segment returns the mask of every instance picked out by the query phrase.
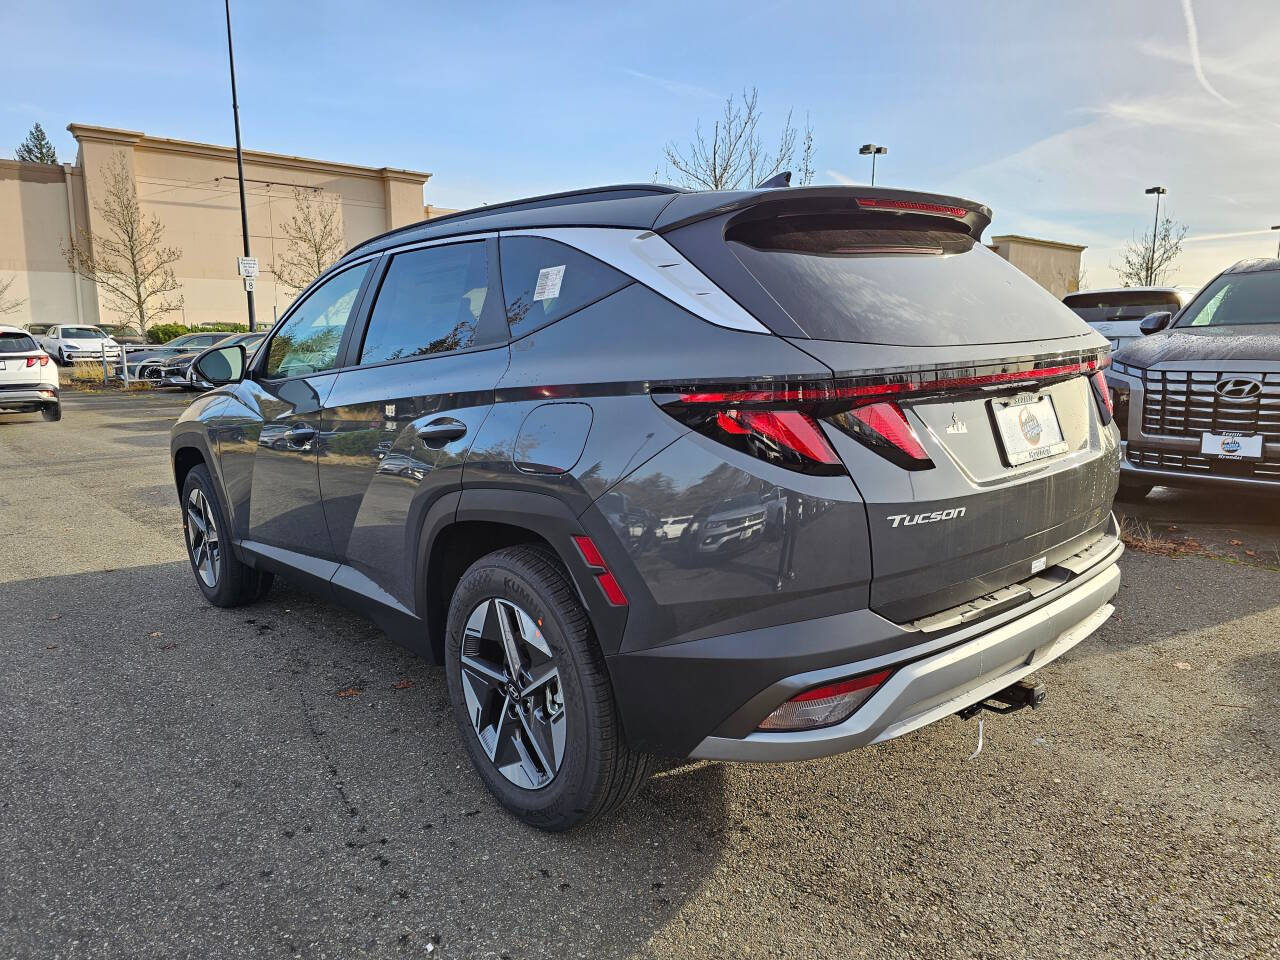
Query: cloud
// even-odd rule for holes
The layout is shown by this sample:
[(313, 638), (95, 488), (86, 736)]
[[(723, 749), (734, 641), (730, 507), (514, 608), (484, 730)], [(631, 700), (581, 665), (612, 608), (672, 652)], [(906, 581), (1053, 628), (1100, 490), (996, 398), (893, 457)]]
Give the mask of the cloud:
[(622, 68), (623, 72), (633, 77), (658, 86), (668, 92), (678, 96), (722, 100), (726, 98), (722, 95), (701, 86), (657, 76), (629, 68)]
[(849, 186), (857, 186), (864, 185), (863, 181), (857, 180), (839, 171), (828, 169), (826, 172), (828, 176), (838, 184)]

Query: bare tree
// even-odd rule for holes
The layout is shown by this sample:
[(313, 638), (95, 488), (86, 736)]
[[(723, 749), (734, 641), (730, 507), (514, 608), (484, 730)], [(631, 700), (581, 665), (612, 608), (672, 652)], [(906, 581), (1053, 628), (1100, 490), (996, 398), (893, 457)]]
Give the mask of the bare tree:
[(8, 292), (16, 280), (16, 276), (0, 279), (0, 316), (18, 312), (26, 302), (25, 298), (17, 299), (9, 297)]
[(61, 252), (73, 272), (97, 285), (108, 309), (122, 315), (125, 323), (136, 326), (144, 336), (149, 325), (169, 314), (181, 311), (184, 303), (173, 267), (182, 257), (181, 249), (163, 244), (164, 227), (157, 216), (142, 214), (134, 184), (123, 155), (118, 152), (106, 166), (104, 174), (105, 193), (95, 208), (105, 224), (105, 232), (91, 234), (82, 229)]
[(295, 294), (307, 286), (341, 257), (346, 250), (340, 202), (335, 196), (295, 186), (292, 193), (297, 211), (281, 226), (287, 244), (270, 269), (276, 280)]
[(1166, 217), (1160, 223), (1154, 235), (1139, 232), (1125, 247), (1121, 253), (1122, 264), (1113, 267), (1117, 272), (1123, 286), (1156, 286), (1164, 283), (1182, 249), (1182, 244), (1187, 232), (1187, 226)]
[[(768, 152), (757, 129), (761, 119), (757, 90), (743, 91), (740, 104), (733, 94), (725, 102), (721, 116), (713, 122), (710, 137), (705, 134), (699, 121), (692, 140), (687, 146), (669, 142), (664, 151), (666, 165), (682, 185), (694, 189), (720, 190), (755, 186), (789, 167), (795, 157), (797, 134), (789, 111), (774, 151)], [(798, 180), (800, 184), (809, 184), (813, 178), (812, 160), (813, 146), (812, 128), (806, 120), (803, 142), (802, 166)]]

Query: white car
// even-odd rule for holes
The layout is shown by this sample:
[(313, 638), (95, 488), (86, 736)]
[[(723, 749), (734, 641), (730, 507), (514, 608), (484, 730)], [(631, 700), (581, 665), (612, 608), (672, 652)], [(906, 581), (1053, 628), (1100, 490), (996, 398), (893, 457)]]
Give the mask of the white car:
[(104, 351), (108, 360), (118, 360), (121, 354), (121, 348), (116, 342), (96, 326), (76, 325), (53, 325), (39, 339), (41, 347), (63, 367), (79, 360), (91, 360), (102, 361)]
[(1150, 313), (1166, 311), (1175, 314), (1188, 303), (1196, 291), (1186, 287), (1152, 287), (1148, 286), (1089, 290), (1068, 294), (1063, 299), (1063, 303), (1110, 341), (1114, 350), (1143, 337), (1140, 327), (1142, 319)]
[(61, 419), (58, 368), (30, 333), (17, 327), (0, 325), (0, 412), (41, 412), (45, 420), (56, 421)]

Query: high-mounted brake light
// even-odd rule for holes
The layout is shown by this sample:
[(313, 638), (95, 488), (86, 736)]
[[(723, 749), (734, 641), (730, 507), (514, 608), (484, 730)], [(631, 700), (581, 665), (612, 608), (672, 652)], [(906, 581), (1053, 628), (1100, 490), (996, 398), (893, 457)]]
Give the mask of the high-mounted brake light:
[(958, 218), (963, 218), (967, 215), (968, 211), (961, 207), (957, 206), (910, 200), (883, 198), (860, 198), (855, 199), (859, 207), (865, 209), (890, 210), (897, 212), (916, 212), (930, 214), (938, 214)]

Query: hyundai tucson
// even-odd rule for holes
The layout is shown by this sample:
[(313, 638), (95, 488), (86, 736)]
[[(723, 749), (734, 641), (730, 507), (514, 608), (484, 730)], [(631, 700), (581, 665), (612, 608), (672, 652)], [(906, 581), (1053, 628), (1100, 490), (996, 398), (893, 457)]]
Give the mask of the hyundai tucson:
[(302, 293), (249, 362), (241, 344), (210, 349), (195, 360), (195, 374), (216, 387), (193, 402), (171, 431), (172, 461), (195, 583), (212, 604), (229, 607), (262, 598), (277, 573), (347, 602), (443, 669), (463, 747), (497, 800), (526, 823), (560, 831), (615, 807), (635, 793), (657, 756), (736, 761), (800, 761), (888, 740), (945, 717), (1015, 698), (1025, 678), (1080, 642), (1112, 614), (1122, 548), (1110, 507), (1118, 483), (1119, 443), (1103, 378), (1108, 341), (980, 241), (991, 211), (965, 199), (896, 190), (841, 187), (701, 192), (624, 185), (496, 205), (400, 229), (358, 245)]

